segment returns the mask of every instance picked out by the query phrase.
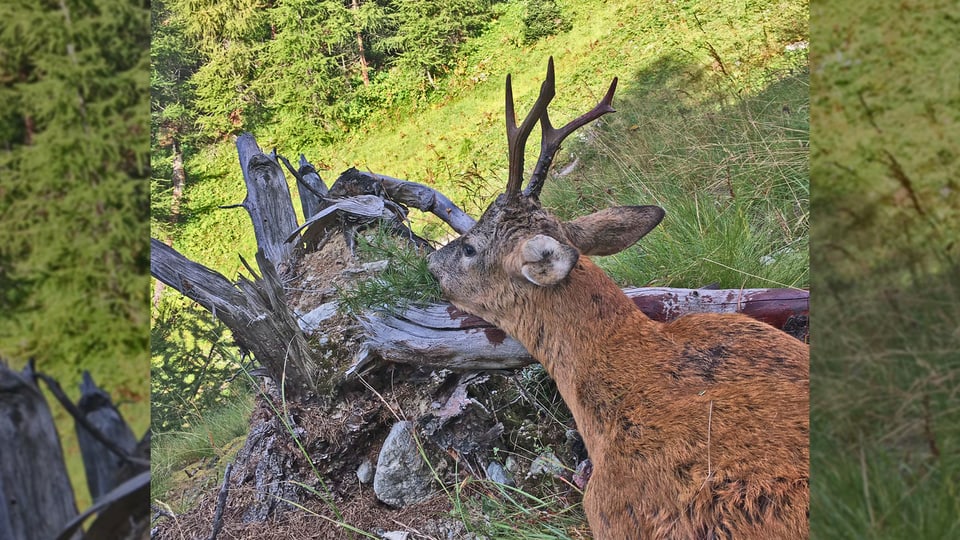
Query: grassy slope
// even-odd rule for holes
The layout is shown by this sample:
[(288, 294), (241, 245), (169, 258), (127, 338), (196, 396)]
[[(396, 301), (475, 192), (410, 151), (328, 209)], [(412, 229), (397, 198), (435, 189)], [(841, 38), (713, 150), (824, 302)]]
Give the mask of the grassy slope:
[[(548, 56), (553, 55), (557, 65), (558, 94), (552, 108), (557, 123), (583, 112), (596, 102), (613, 76), (621, 77), (616, 105), (620, 116), (630, 116), (629, 104), (641, 106), (639, 98), (666, 84), (671, 90), (660, 94), (661, 102), (682, 103), (696, 117), (720, 113), (718, 99), (730, 100), (738, 89), (745, 96), (757, 95), (789, 65), (803, 64), (804, 58), (786, 59), (783, 46), (805, 38), (805, 2), (784, 2), (747, 10), (739, 3), (647, 3), (626, 1), (618, 2), (568, 2), (565, 7), (574, 20), (573, 31), (524, 47), (518, 46), (523, 4), (514, 2), (500, 6), (503, 12), (482, 38), (468, 44), (469, 55), (454, 72), (445, 97), (415, 110), (389, 111), (341, 143), (325, 148), (284, 148), (282, 137), (265, 130), (255, 133), (263, 149), (277, 146), (279, 152), (294, 157), (302, 151), (315, 163), (330, 168), (324, 175), (328, 182), (350, 165), (433, 185), (476, 216), (505, 181), (506, 156), (503, 129), (503, 79), (512, 72), (519, 111), (525, 111), (536, 96)], [(187, 255), (231, 276), (240, 269), (237, 253), (251, 257), (255, 243), (243, 210), (218, 210), (217, 206), (243, 200), (243, 186), (232, 143), (223, 143), (188, 162), (187, 225), (178, 233), (176, 246)], [(676, 123), (676, 109), (646, 109), (659, 133), (687, 131)], [(806, 116), (806, 101), (798, 94), (792, 101), (800, 119)], [(719, 72), (708, 48), (716, 50), (730, 76)], [(527, 155), (530, 166), (535, 158), (536, 143), (532, 141)], [(803, 270), (788, 280), (789, 284), (803, 284)], [(673, 79), (665, 82), (660, 76), (669, 69)], [(766, 105), (780, 111), (781, 102)], [(805, 209), (805, 195), (796, 200)], [(684, 174), (682, 170), (674, 170), (675, 178)], [(801, 126), (798, 140), (806, 137)], [(712, 142), (692, 143), (704, 147)]]
[[(957, 181), (960, 170), (956, 142), (960, 137), (960, 91), (953, 70), (960, 56), (952, 41), (958, 22), (954, 3), (934, 0), (887, 4), (867, 2), (816, 4), (811, 14), (814, 49), (812, 95), (815, 132), (811, 169), (814, 181), (814, 287), (824, 292), (815, 298), (814, 335), (820, 336), (812, 350), (812, 533), (815, 538), (953, 538), (960, 534), (958, 484), (960, 476), (960, 412), (956, 397), (960, 344), (960, 279), (948, 269), (960, 226)], [(885, 151), (896, 157), (930, 219), (919, 216), (885, 158)], [(834, 21), (857, 21), (856, 25), (840, 25)]]

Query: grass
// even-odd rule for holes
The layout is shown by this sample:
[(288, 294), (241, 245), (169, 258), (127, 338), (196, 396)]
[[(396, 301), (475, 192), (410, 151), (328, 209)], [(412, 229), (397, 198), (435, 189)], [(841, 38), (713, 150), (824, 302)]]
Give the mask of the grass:
[(875, 538), (952, 538), (960, 532), (956, 516), (960, 510), (960, 409), (957, 405), (957, 390), (960, 379), (960, 277), (955, 273), (929, 277), (914, 287), (873, 286), (835, 298), (822, 298), (816, 305), (818, 316), (832, 322), (819, 328), (817, 346), (813, 347), (811, 467), (815, 472), (812, 487), (812, 531), (820, 538), (854, 537)]
[[(812, 538), (953, 538), (959, 533), (960, 413), (956, 391), (960, 368), (960, 282), (958, 275), (960, 216), (960, 170), (956, 142), (960, 137), (960, 90), (943, 67), (957, 62), (959, 52), (946, 38), (957, 22), (953, 3), (935, 0), (878, 5), (864, 1), (814, 4), (811, 14), (813, 53), (811, 81), (812, 120), (817, 130), (811, 150), (811, 174), (815, 180), (813, 205), (817, 214), (812, 225), (814, 289), (821, 292), (814, 298), (811, 397)], [(857, 21), (852, 25), (840, 25), (834, 21)]]
[(544, 201), (567, 216), (615, 204), (656, 204), (668, 210), (664, 222), (636, 249), (631, 249), (604, 262), (604, 267), (626, 285), (649, 284), (694, 287), (715, 283), (724, 287), (802, 287), (808, 284), (809, 187), (807, 157), (809, 142), (809, 106), (807, 74), (803, 69), (782, 78), (754, 97), (718, 103), (712, 100), (676, 105), (676, 99), (685, 83), (681, 67), (667, 63), (653, 70), (660, 79), (658, 86), (623, 96), (619, 105), (626, 113), (614, 116), (584, 144), (572, 145), (572, 153), (588, 164), (564, 178), (546, 184)]
[[(188, 509), (204, 487), (197, 480), (186, 477), (184, 470), (199, 461), (214, 459), (218, 462), (213, 469), (217, 474), (211, 478), (205, 475), (207, 487), (219, 481), (224, 466), (240, 448), (249, 428), (250, 414), (253, 408), (252, 395), (238, 397), (219, 408), (199, 413), (194, 426), (184, 431), (155, 434), (151, 446), (151, 499), (164, 501), (178, 512)], [(181, 493), (179, 500), (171, 501), (172, 493)], [(184, 484), (190, 485), (190, 489), (184, 490)]]

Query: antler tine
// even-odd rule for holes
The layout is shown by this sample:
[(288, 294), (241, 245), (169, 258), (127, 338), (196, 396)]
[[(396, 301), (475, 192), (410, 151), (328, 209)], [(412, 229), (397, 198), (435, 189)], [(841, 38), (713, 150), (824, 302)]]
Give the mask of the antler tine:
[(537, 121), (545, 114), (548, 105), (555, 95), (555, 82), (553, 58), (549, 58), (546, 78), (541, 86), (540, 93), (534, 105), (521, 125), (517, 127), (510, 74), (506, 80), (506, 120), (508, 144), (509, 172), (506, 194), (512, 196), (519, 193), (523, 178), (524, 150), (525, 144), (529, 135)]
[(614, 78), (604, 98), (591, 110), (558, 129), (554, 128), (550, 122), (546, 109), (541, 117), (542, 138), (541, 143), (541, 152), (527, 188), (523, 192), (524, 196), (539, 197), (548, 171), (561, 144), (566, 137), (577, 129), (598, 118), (605, 114), (616, 111), (612, 106), (612, 101), (619, 79)]

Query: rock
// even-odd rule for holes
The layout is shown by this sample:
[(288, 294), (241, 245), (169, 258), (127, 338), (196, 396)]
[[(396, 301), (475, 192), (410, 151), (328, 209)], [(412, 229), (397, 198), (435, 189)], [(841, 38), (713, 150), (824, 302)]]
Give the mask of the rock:
[(564, 469), (563, 465), (553, 452), (548, 451), (540, 455), (531, 462), (530, 469), (527, 477), (543, 475), (555, 476), (559, 476), (563, 473)]
[(369, 459), (364, 459), (357, 469), (356, 472), (358, 479), (361, 484), (369, 484), (373, 479), (373, 475), (374, 471), (372, 463)]
[(424, 501), (433, 495), (432, 484), (434, 480), (432, 471), (423, 458), (411, 432), (413, 422), (404, 421), (395, 423), (381, 448), (373, 481), (374, 492), (379, 500), (394, 507), (401, 507)]
[(513, 456), (508, 456), (505, 461), (504, 464), (505, 469), (511, 474), (516, 475), (520, 470), (520, 465)]
[(486, 468), (486, 473), (489, 480), (508, 486), (514, 486), (515, 484), (511, 474), (501, 466), (497, 461), (491, 461)]
[(408, 540), (410, 533), (406, 531), (390, 531), (382, 534), (381, 537), (384, 540)]
[(585, 489), (593, 471), (592, 461), (590, 459), (586, 459), (579, 463), (573, 476), (572, 475), (572, 480), (576, 486), (582, 490)]

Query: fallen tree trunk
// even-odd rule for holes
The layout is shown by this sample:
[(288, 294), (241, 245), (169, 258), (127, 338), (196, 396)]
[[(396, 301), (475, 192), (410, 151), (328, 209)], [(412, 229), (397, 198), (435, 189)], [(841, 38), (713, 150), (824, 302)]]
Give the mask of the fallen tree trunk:
[[(376, 314), (361, 318), (370, 351), (389, 361), (414, 364), (422, 367), (443, 368), (461, 371), (489, 369), (515, 369), (535, 362), (522, 345), (488, 322), (445, 303), (407, 309), (400, 315)], [(784, 330), (802, 340), (806, 339), (810, 292), (796, 289), (685, 289), (661, 288), (629, 288), (623, 290), (644, 313), (654, 320), (666, 322), (691, 313), (727, 313), (740, 312)], [(366, 358), (360, 357), (351, 372), (362, 369)]]

